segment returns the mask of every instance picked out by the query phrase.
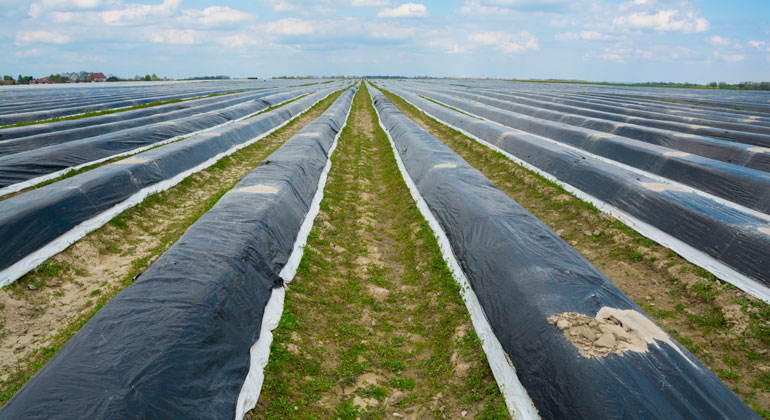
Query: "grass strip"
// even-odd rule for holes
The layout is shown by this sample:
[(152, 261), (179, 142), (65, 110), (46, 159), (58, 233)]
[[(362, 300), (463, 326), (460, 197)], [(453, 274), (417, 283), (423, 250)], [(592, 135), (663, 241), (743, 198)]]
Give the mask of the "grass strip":
[(481, 120), (481, 118), (474, 116), (456, 108), (450, 106), (437, 101), (419, 94), (416, 96), (418, 96), (435, 104), (452, 110), (456, 112), (460, 113), (469, 117), (477, 120)]
[(655, 321), (709, 367), (731, 389), (764, 418), (770, 420), (770, 306), (722, 281), (704, 269), (685, 260), (672, 251), (641, 235), (623, 223), (601, 212), (593, 205), (578, 199), (558, 185), (529, 170), (518, 165), (503, 155), (434, 120), (395, 94), (382, 90), (399, 109), (451, 148), (512, 198), (545, 223), (605, 274), (609, 279), (640, 306)]
[[(41, 368), (111, 299), (124, 288), (132, 284), (134, 278), (145, 269), (181, 237), (188, 227), (207, 211), (247, 173), (278, 148), (289, 138), (328, 108), (342, 91), (334, 93), (314, 106), (303, 115), (266, 137), (222, 159), (202, 172), (192, 175), (168, 190), (149, 196), (141, 203), (121, 213), (103, 227), (87, 235), (81, 241), (94, 243), (105, 260), (112, 261), (118, 256), (130, 261), (130, 269), (122, 274), (116, 284), (101, 287), (99, 293), (88, 293), (95, 298), (88, 300), (81, 308), (72, 308), (78, 314), (51, 338), (46, 345), (37, 349), (17, 361), (0, 383), (0, 406), (4, 404)], [(40, 311), (50, 304), (48, 298), (60, 292), (63, 283), (72, 282), (78, 285), (92, 267), (87, 265), (79, 267), (67, 261), (78, 261), (78, 255), (62, 255), (73, 253), (74, 245), (60, 254), (51, 258), (36, 269), (1, 290), (25, 300), (37, 300), (41, 306)], [(145, 252), (137, 252), (136, 248), (152, 239), (157, 244)], [(15, 313), (11, 316), (25, 316), (20, 313)]]
[(246, 419), (330, 418), (347, 419), (386, 419), (399, 414), (406, 417), (499, 419), (510, 418), (460, 295), (460, 289), (445, 263), (432, 231), (416, 206), (398, 168), (386, 134), (381, 129), (365, 86), (355, 96), (348, 122), (339, 140), (317, 218), (309, 236), (296, 277), (288, 286), (283, 315), (275, 333), (260, 400)]
[(284, 102), (271, 106), (248, 117), (246, 119), (254, 118), (255, 117), (271, 111), (278, 108), (282, 107), (291, 103), (299, 100), (315, 92), (312, 92), (305, 94)]

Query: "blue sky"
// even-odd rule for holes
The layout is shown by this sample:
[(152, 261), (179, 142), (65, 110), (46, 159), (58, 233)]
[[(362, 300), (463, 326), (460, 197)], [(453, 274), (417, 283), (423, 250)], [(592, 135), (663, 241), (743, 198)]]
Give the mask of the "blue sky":
[(727, 82), (770, 80), (770, 0), (672, 0), (462, 0), (458, 1), (328, 0), (227, 0), (216, 2), (197, 0), (44, 0), (32, 1), (0, 0), (0, 73), (41, 75), (69, 71), (100, 71), (124, 77), (149, 73), (172, 77), (224, 74), (236, 77), (290, 75), (370, 74), (579, 79), (599, 81), (658, 81)]

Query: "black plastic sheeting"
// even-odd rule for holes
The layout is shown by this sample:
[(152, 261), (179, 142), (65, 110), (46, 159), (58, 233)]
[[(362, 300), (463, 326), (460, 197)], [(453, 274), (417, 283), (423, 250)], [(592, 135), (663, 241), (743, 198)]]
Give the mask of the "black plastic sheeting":
[(194, 100), (92, 117), (42, 124), (17, 127), (0, 130), (0, 156), (21, 151), (107, 133), (119, 130), (172, 119), (179, 118), (222, 108), (280, 92), (276, 89), (269, 89)]
[(37, 112), (44, 118), (50, 117), (49, 112), (68, 115), (96, 110), (113, 109), (155, 101), (192, 98), (218, 94), (264, 88), (280, 88), (318, 85), (328, 82), (319, 80), (308, 84), (306, 80), (236, 80), (226, 80), (185, 82), (173, 81), (146, 83), (134, 83), (130, 82), (83, 84), (65, 84), (42, 86), (3, 86), (0, 90), (4, 99), (0, 103), (0, 118), (7, 123), (14, 122), (15, 116), (25, 120), (34, 119)]
[[(728, 129), (726, 123), (721, 123), (716, 127), (701, 125), (700, 120), (695, 120), (687, 122), (676, 122), (636, 116), (628, 116), (610, 111), (604, 111), (589, 109), (584, 106), (561, 105), (554, 102), (535, 100), (518, 97), (498, 97), (510, 95), (491, 95), (485, 92), (474, 93), (466, 96), (470, 92), (453, 90), (454, 94), (504, 109), (514, 103), (533, 108), (533, 109), (522, 108), (528, 116), (539, 110), (548, 110), (553, 112), (543, 114), (543, 118), (554, 120), (569, 118), (577, 125), (590, 127), (593, 122), (593, 118), (630, 124), (632, 129), (623, 135), (635, 138), (644, 138), (658, 132), (647, 128), (653, 128), (714, 138), (719, 138), (733, 142), (764, 146), (770, 145), (770, 135), (762, 131), (760, 127), (743, 124), (741, 128), (750, 129), (754, 131)], [(590, 128), (604, 127), (614, 130), (615, 124), (605, 123), (610, 125), (599, 126)], [(574, 118), (579, 115), (590, 118)], [(509, 109), (517, 112), (517, 109)]]
[(102, 135), (0, 157), (0, 188), (43, 176), (69, 168), (107, 158), (139, 148), (209, 128), (241, 118), (302, 95), (308, 91), (293, 90), (288, 92), (271, 95), (244, 103), (175, 120), (140, 126)]
[[(770, 153), (756, 153), (756, 145), (740, 143), (697, 135), (622, 123), (618, 124), (594, 118), (571, 115), (523, 105), (519, 105), (490, 98), (485, 98), (470, 94), (461, 94), (486, 104), (466, 102), (450, 96), (432, 93), (427, 95), (442, 102), (481, 116), (494, 115), (490, 119), (528, 131), (549, 136), (556, 135), (556, 131), (568, 133), (560, 136), (569, 138), (577, 135), (572, 132), (604, 132), (650, 144), (694, 154), (731, 164), (764, 171), (770, 171)], [(522, 114), (539, 119), (538, 120), (522, 118)]]
[(437, 119), (471, 134), (499, 148), (587, 194), (621, 210), (685, 243), (770, 288), (770, 261), (767, 257), (767, 251), (770, 247), (770, 234), (758, 230), (767, 227), (767, 220), (742, 212), (695, 193), (662, 186), (658, 180), (603, 161), (574, 149), (569, 149), (525, 132), (516, 131), (494, 122), (476, 119), (444, 107), (394, 89), (398, 93)]
[[(202, 96), (211, 94), (224, 93), (230, 90), (224, 87), (220, 87), (216, 89), (199, 90), (188, 93), (171, 93), (164, 95), (148, 96), (144, 93), (137, 97), (122, 98), (115, 100), (107, 99), (107, 102), (77, 101), (72, 101), (64, 107), (52, 109), (33, 109), (38, 107), (34, 106), (32, 110), (25, 110), (24, 107), (17, 107), (12, 114), (0, 114), (0, 126), (12, 124), (19, 122), (26, 122), (73, 115), (90, 111), (97, 111), (116, 108), (127, 107), (161, 101)], [(82, 105), (74, 105), (78, 102), (82, 102)], [(39, 105), (47, 105), (44, 103)]]
[[(247, 175), (130, 286), (117, 295), (88, 322), (41, 371), (32, 378), (0, 411), (1, 419), (96, 418), (115, 419), (146, 418), (169, 419), (234, 418), (237, 399), (249, 369), (249, 348), (258, 340), (265, 306), (273, 288), (283, 286), (279, 273), (286, 263), (317, 188), (319, 179), (335, 137), (343, 125), (356, 88), (350, 88), (319, 118), (304, 128)], [(275, 193), (248, 192), (265, 185), (277, 188)]]
[[(498, 92), (482, 90), (476, 90), (473, 92), (496, 98), (551, 109), (625, 122), (640, 123), (646, 126), (683, 131), (698, 130), (691, 125), (711, 127), (725, 130), (716, 130), (702, 134), (729, 139), (736, 132), (744, 132), (768, 134), (770, 130), (766, 127), (748, 124), (737, 119), (732, 120), (714, 121), (703, 116), (697, 117), (686, 117), (675, 114), (668, 114), (657, 109), (653, 110), (645, 110), (633, 109), (616, 104), (604, 103), (588, 100), (581, 100), (569, 97), (563, 97), (547, 94), (517, 93), (511, 92)], [(670, 124), (672, 122), (680, 124)]]
[(307, 109), (330, 93), (325, 91), (313, 94), (274, 110), (240, 122), (218, 128), (209, 132), (138, 154), (123, 161), (118, 161), (25, 193), (0, 202), (0, 237), (4, 238), (4, 243), (0, 244), (0, 270), (4, 270), (82, 223), (121, 203), (143, 189), (169, 179), (214, 157), (273, 129)]
[(448, 237), (453, 251), (481, 304), (490, 323), (541, 417), (546, 419), (759, 418), (756, 414), (737, 397), (714, 375), (682, 346), (677, 344), (679, 351), (660, 341), (658, 347), (650, 345), (647, 353), (626, 352), (623, 357), (613, 354), (601, 358), (585, 359), (556, 327), (548, 324), (547, 317), (565, 312), (578, 312), (594, 317), (602, 306), (642, 312), (637, 306), (584, 258), (535, 217), (520, 206), (452, 151), (401, 113), (382, 95), (371, 89), (375, 105), (396, 146), (410, 177)]
[[(557, 141), (586, 151), (690, 186), (764, 213), (770, 213), (770, 173), (705, 157), (701, 147), (699, 154), (689, 153), (679, 153), (669, 148), (630, 139), (618, 134), (606, 134), (593, 130), (562, 123), (523, 116), (514, 112), (476, 103), (465, 102), (446, 95), (436, 94), (425, 94), (430, 98), (510, 127)], [(730, 158), (736, 163), (761, 163), (765, 169), (770, 169), (770, 154), (756, 154), (747, 150), (729, 149), (730, 155), (720, 151), (720, 156), (726, 160)], [(694, 151), (694, 145), (687, 150)]]
[(228, 80), (230, 81), (143, 83), (117, 83), (86, 85), (64, 85), (40, 87), (28, 86), (3, 89), (4, 100), (0, 105), (0, 126), (17, 123), (69, 116), (91, 111), (97, 111), (127, 107), (161, 101), (192, 98), (237, 91), (268, 87), (299, 85), (299, 81), (278, 81)]

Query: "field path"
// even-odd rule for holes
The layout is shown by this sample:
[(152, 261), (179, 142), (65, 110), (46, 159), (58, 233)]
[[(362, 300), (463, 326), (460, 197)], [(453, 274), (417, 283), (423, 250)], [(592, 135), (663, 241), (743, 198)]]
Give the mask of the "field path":
[(349, 119), (334, 155), (319, 214), (309, 238), (297, 276), (289, 285), (282, 319), (276, 331), (261, 396), (257, 406), (246, 418), (256, 419), (299, 418), (486, 418), (509, 418), (505, 406), (460, 296), (460, 291), (442, 258), (432, 232), (416, 207), (398, 169), (386, 135), (380, 128), (367, 91), (363, 86), (355, 98)]

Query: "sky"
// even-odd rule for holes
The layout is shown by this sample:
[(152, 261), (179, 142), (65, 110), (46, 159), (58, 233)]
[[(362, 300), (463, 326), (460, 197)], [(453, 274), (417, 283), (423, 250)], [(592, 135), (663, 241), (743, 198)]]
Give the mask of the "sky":
[(452, 77), (540, 78), (622, 82), (661, 81), (709, 83), (770, 80), (770, 0), (462, 0), (458, 1), (330, 0), (219, 0), (0, 0), (0, 74), (40, 76), (69, 71), (97, 71), (122, 77), (150, 74), (175, 78), (221, 74), (236, 77), (268, 77), (286, 75), (388, 75)]

